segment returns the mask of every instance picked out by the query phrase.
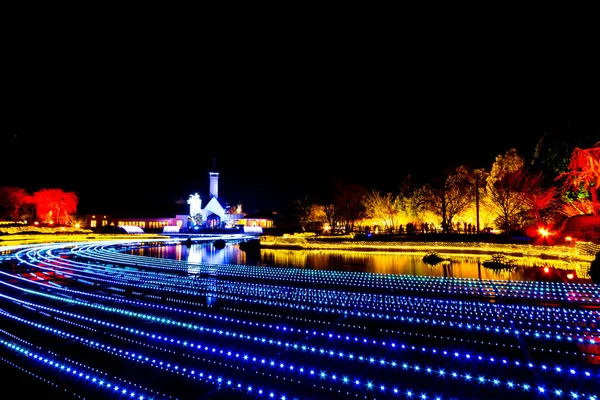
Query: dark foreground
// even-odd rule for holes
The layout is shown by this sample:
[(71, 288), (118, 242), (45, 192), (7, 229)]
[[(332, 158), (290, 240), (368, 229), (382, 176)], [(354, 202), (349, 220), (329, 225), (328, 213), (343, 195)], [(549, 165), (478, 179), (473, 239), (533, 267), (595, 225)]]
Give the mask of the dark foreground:
[(107, 246), (97, 243), (77, 247), (45, 246), (24, 251), (2, 264), (0, 283), (0, 359), (3, 381), (14, 395), (2, 398), (171, 399), (232, 399), (239, 398), (290, 399), (592, 399), (598, 398), (600, 371), (598, 359), (600, 293), (597, 285), (472, 280), (228, 265), (198, 264), (123, 254), (126, 246)]

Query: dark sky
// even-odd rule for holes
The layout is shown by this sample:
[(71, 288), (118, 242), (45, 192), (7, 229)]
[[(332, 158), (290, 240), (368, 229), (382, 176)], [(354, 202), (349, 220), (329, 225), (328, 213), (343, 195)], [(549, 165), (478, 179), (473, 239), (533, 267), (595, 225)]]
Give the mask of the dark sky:
[(548, 131), (594, 130), (598, 132), (598, 64), (591, 55), (525, 43), (510, 47), (498, 42), (479, 43), (453, 40), (444, 36), (419, 41), (368, 36), (243, 35), (197, 39), (157, 35), (96, 35), (83, 39), (73, 35), (63, 41), (38, 37), (28, 45), (7, 50), (3, 99), (0, 186), (20, 186), (32, 192), (47, 186), (79, 193), (81, 213), (109, 213), (126, 216), (171, 216), (176, 202), (197, 191), (204, 199), (208, 194), (208, 173), (216, 161), (220, 196), (228, 203), (242, 202), (245, 211), (279, 208), (283, 202), (305, 195), (317, 198), (326, 191), (332, 177), (384, 191), (394, 191), (408, 173), (422, 181), (459, 165), (490, 168), (496, 156), (514, 147), (524, 156), (530, 156), (537, 141)]

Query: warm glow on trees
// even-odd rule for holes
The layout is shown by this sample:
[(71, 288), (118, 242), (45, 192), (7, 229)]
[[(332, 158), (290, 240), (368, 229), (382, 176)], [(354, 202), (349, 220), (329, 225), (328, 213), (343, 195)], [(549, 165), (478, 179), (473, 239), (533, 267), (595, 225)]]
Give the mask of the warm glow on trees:
[(365, 214), (367, 218), (378, 220), (382, 223), (386, 231), (392, 234), (400, 222), (401, 215), (403, 214), (403, 208), (401, 202), (398, 197), (393, 195), (390, 193), (383, 195), (379, 192), (373, 190), (364, 197), (362, 203), (365, 209)]
[(322, 208), (322, 207), (309, 201), (308, 197), (294, 201), (293, 215), (296, 220), (296, 222), (301, 228), (303, 232), (310, 230), (315, 230), (320, 228), (327, 220)]
[(563, 188), (568, 191), (571, 190), (577, 192), (582, 190), (590, 195), (592, 204), (590, 212), (594, 215), (600, 215), (600, 205), (598, 197), (598, 191), (600, 187), (600, 141), (594, 147), (587, 149), (583, 149), (576, 147), (572, 153), (571, 160), (568, 167), (569, 171), (559, 174), (556, 180), (563, 180)]
[(331, 203), (333, 204), (329, 204), (321, 205), (320, 207), (326, 219), (326, 222), (331, 229), (333, 234), (339, 227), (344, 219), (343, 214), (344, 210), (335, 204)]
[(10, 217), (14, 221), (25, 220), (33, 220), (34, 214), (41, 223), (51, 223), (57, 225), (68, 225), (72, 222), (73, 218), (76, 213), (79, 200), (76, 194), (72, 192), (65, 192), (60, 189), (42, 189), (30, 196), (24, 189), (14, 187), (2, 187), (0, 190), (0, 205), (4, 210), (4, 214)]
[[(539, 206), (548, 199), (541, 188), (543, 180), (541, 173), (532, 174), (525, 169), (523, 159), (517, 153), (515, 149), (511, 149), (503, 155), (497, 156), (487, 180), (487, 187), (488, 199), (495, 209), (498, 219), (497, 225), (506, 232), (524, 225), (530, 221), (530, 213), (534, 210), (534, 206), (539, 208), (534, 211), (539, 214), (541, 210)], [(545, 202), (544, 208), (551, 203)]]
[(461, 212), (457, 214), (455, 218), (457, 221), (471, 223), (476, 227), (477, 217), (477, 212), (479, 211), (480, 230), (480, 231), (487, 228), (495, 228), (496, 226), (495, 222), (497, 215), (486, 193), (482, 192), (480, 196), (479, 205), (479, 210), (478, 210), (475, 202), (472, 203)]
[(524, 165), (524, 161), (522, 157), (518, 155), (516, 149), (512, 148), (503, 155), (498, 155), (487, 178), (487, 182), (493, 184), (494, 182), (502, 180), (507, 174), (514, 173), (522, 169)]
[(525, 193), (524, 194), (523, 200), (528, 207), (528, 218), (534, 225), (552, 225), (554, 222), (560, 209), (560, 201), (556, 187), (543, 188), (541, 185), (541, 175), (538, 175), (539, 177), (536, 185), (532, 185), (531, 190)]
[(33, 194), (32, 201), (35, 205), (37, 218), (44, 223), (51, 223), (59, 225), (66, 225), (70, 223), (76, 211), (79, 200), (76, 194), (72, 192), (65, 192), (60, 189), (49, 189), (45, 188)]
[(433, 186), (427, 183), (423, 188), (423, 190), (426, 208), (435, 213), (441, 220), (442, 231), (446, 233), (453, 231), (453, 220), (456, 215), (468, 208), (473, 201), (476, 192), (471, 187), (471, 180), (472, 174), (465, 166), (459, 166), (453, 174), (450, 174), (441, 185)]

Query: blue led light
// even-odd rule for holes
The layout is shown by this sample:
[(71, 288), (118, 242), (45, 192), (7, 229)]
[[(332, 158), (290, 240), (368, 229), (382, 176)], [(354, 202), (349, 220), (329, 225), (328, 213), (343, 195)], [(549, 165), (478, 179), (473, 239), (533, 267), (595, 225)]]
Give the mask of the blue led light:
[[(53, 254), (65, 245), (51, 245), (17, 253), (19, 262), (37, 272), (66, 274), (79, 280), (77, 285), (50, 285), (7, 271), (0, 271), (0, 301), (7, 306), (0, 317), (55, 337), (63, 343), (72, 343), (131, 365), (146, 365), (165, 375), (174, 374), (201, 384), (222, 385), (257, 396), (269, 393), (269, 397), (286, 398), (275, 390), (264, 390), (258, 386), (285, 388), (291, 392), (310, 390), (338, 393), (369, 400), (372, 392), (382, 398), (404, 393), (411, 398), (414, 373), (429, 386), (444, 388), (445, 370), (456, 380), (459, 390), (498, 390), (498, 397), (516, 388), (559, 396), (563, 393), (592, 399), (591, 384), (577, 379), (556, 379), (556, 375), (589, 378), (599, 376), (573, 361), (576, 357), (592, 357), (587, 348), (573, 349), (561, 347), (568, 342), (596, 345), (598, 310), (483, 301), (479, 298), (456, 300), (435, 297), (448, 284), (453, 292), (467, 297), (486, 286), (496, 286), (496, 296), (513, 296), (509, 291), (518, 289), (520, 296), (533, 299), (534, 293), (542, 293), (543, 300), (564, 299), (563, 286), (489, 282), (464, 279), (438, 279), (349, 272), (303, 271), (234, 265), (194, 265), (198, 271), (212, 271), (205, 276), (186, 275), (190, 264), (122, 254), (113, 250), (118, 244), (78, 245), (66, 260)], [(78, 365), (71, 373), (98, 387), (109, 387), (101, 380)], [(120, 392), (129, 397), (149, 398), (140, 388), (119, 384)], [(579, 291), (594, 302), (599, 291), (589, 286), (569, 286), (570, 291)], [(420, 398), (456, 398), (457, 392), (440, 396), (416, 388)], [(541, 364), (535, 357), (552, 354), (557, 363)], [(14, 311), (16, 306), (37, 312), (26, 316)], [(207, 305), (200, 300), (208, 293), (218, 302)], [(16, 340), (11, 332), (0, 330), (0, 338)], [(520, 340), (527, 340), (528, 356), (523, 355)], [(53, 368), (56, 362), (48, 356), (42, 362)], [(398, 374), (385, 371), (401, 364)], [(311, 373), (303, 374), (305, 367), (294, 368), (301, 361)], [(232, 377), (221, 378), (222, 371)], [(336, 289), (319, 288), (326, 284)], [(108, 332), (99, 337), (93, 332)], [(502, 362), (493, 367), (497, 357)]]

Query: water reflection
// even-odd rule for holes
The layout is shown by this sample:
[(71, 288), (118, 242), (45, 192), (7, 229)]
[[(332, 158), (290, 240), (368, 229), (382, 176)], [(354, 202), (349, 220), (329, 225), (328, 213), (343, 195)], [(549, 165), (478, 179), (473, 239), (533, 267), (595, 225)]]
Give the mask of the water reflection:
[(273, 250), (265, 249), (261, 251), (261, 256), (264, 262), (269, 265), (300, 266), (307, 268), (330, 270), (342, 270), (404, 275), (464, 278), (525, 280), (522, 269), (516, 269), (512, 271), (497, 271), (479, 267), (481, 262), (486, 256), (481, 255), (468, 257), (460, 255), (451, 256), (449, 261), (444, 261), (434, 266), (427, 264), (422, 260), (424, 254), (385, 253), (333, 251)]
[[(229, 243), (222, 249), (215, 248), (211, 242), (188, 246), (178, 244), (149, 247), (130, 251), (134, 254), (171, 259), (184, 260), (194, 263), (233, 264), (246, 265), (302, 268), (320, 270), (336, 270), (423, 276), (521, 281), (538, 281), (584, 283), (593, 283), (585, 273), (589, 268), (589, 263), (577, 263), (567, 264), (563, 261), (543, 260), (527, 258), (518, 262), (515, 268), (500, 270), (488, 269), (481, 264), (491, 255), (479, 254), (448, 254), (443, 257), (448, 259), (432, 266), (423, 261), (424, 254), (414, 253), (326, 250), (285, 250), (263, 249), (256, 251), (242, 251), (237, 243)], [(546, 272), (543, 267), (550, 267)], [(190, 272), (195, 272), (193, 267)]]

